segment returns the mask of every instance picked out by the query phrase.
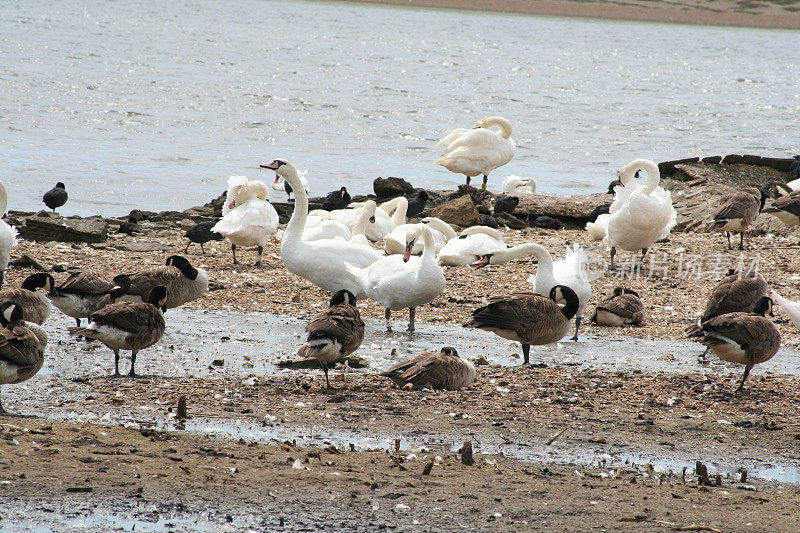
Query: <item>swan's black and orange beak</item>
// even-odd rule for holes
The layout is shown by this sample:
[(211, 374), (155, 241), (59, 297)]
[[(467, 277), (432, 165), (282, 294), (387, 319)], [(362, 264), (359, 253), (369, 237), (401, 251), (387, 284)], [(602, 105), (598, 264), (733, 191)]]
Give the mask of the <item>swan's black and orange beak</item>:
[(403, 256), (403, 260), (404, 262), (408, 262), (410, 257), (411, 256), (414, 244), (413, 242), (406, 244), (405, 250)]
[(471, 263), (471, 266), (477, 268), (475, 269), (479, 269), (488, 266), (490, 263), (490, 256), (491, 255), (487, 254), (482, 256), (477, 260), (476, 261)]
[[(275, 183), (277, 184), (279, 182), (280, 176), (276, 174), (274, 182)], [(262, 167), (264, 166), (263, 164)]]
[(369, 222), (371, 223), (375, 223), (375, 217), (374, 215), (369, 217)]
[(260, 164), (260, 167), (273, 170), (277, 170), (278, 169), (280, 165), (278, 161), (276, 160), (269, 164)]

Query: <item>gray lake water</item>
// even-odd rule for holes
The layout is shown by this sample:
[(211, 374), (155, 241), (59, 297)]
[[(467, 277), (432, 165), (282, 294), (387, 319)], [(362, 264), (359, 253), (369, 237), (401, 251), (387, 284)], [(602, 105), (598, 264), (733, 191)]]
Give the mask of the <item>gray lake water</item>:
[(609, 21), (323, 2), (252, 0), (226, 2), (221, 0), (136, 3), (89, 0), (35, 0), (0, 4), (0, 176), (9, 190), (11, 209), (39, 209), (41, 194), (61, 179), (72, 195), (62, 213), (120, 215), (135, 207), (154, 210), (181, 209), (204, 202), (223, 191), (229, 175), (269, 178), (257, 165), (283, 155), (308, 171), (312, 194), (319, 195), (345, 184), (352, 192), (369, 192), (375, 176), (399, 175), (428, 188), (450, 188), (464, 179), (434, 165), (437, 139), (454, 127), (466, 127), (485, 115), (500, 114), (511, 119), (518, 148), (514, 161), (492, 174), (490, 188), (510, 174), (536, 177), (540, 191), (555, 193), (586, 192), (603, 188), (621, 165), (638, 156), (661, 160), (697, 155), (748, 153), (785, 157), (796, 153), (800, 112), (800, 32)]

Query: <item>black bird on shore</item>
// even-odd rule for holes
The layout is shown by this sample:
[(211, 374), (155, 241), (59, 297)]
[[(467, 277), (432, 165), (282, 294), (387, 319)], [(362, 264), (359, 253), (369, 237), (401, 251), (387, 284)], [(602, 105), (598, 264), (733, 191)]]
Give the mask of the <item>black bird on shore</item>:
[(540, 215), (533, 218), (530, 222), (530, 226), (539, 228), (559, 230), (563, 228), (561, 221), (555, 218), (544, 215)]
[(493, 216), (489, 214), (481, 214), (480, 216), (482, 225), (495, 229), (499, 227), (499, 223), (497, 219)]
[(216, 232), (211, 231), (211, 228), (219, 221), (215, 220), (203, 222), (197, 224), (186, 231), (185, 236), (190, 241), (186, 247), (184, 253), (188, 253), (188, 249), (191, 244), (194, 243), (200, 244), (202, 253), (204, 253), (204, 243), (214, 240), (215, 241), (219, 241), (224, 239), (224, 236)]
[(415, 198), (410, 199), (408, 202), (408, 206), (406, 216), (409, 217), (413, 217), (417, 216), (424, 210), (429, 197), (428, 193), (424, 190), (420, 190)]
[(345, 209), (351, 202), (351, 197), (344, 186), (339, 189), (341, 190), (331, 192), (326, 195), (321, 207), (323, 210), (332, 211), (338, 209)]
[(129, 235), (133, 235), (136, 233), (142, 233), (143, 231), (141, 227), (139, 226), (135, 217), (130, 217), (127, 221), (121, 224), (117, 232), (118, 233), (124, 233)]
[(58, 182), (55, 186), (44, 194), (42, 198), (43, 203), (55, 213), (56, 208), (63, 206), (68, 201), (68, 195), (64, 183)]
[(794, 161), (791, 163), (789, 171), (790, 173), (790, 180), (800, 179), (800, 155), (794, 155)]
[(497, 199), (494, 208), (494, 214), (496, 215), (503, 212), (512, 213), (516, 208), (519, 202), (519, 198), (515, 196), (502, 196)]

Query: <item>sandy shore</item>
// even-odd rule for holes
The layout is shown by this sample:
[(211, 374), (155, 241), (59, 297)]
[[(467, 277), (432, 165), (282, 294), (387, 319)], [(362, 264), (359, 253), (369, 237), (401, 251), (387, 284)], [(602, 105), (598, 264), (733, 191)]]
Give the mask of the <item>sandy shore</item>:
[(359, 0), (363, 2), (409, 6), (520, 13), (543, 15), (630, 20), (708, 25), (794, 29), (800, 28), (800, 1), (778, 2), (756, 2), (721, 0), (685, 0), (652, 2), (647, 0), (607, 1), (501, 0)]

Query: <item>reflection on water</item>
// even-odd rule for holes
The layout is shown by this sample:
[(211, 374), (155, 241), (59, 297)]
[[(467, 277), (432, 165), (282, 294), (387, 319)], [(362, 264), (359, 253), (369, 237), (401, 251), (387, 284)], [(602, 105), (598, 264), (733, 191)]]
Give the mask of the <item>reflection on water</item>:
[(308, 170), (313, 195), (346, 185), (355, 192), (368, 192), (376, 176), (399, 175), (427, 188), (449, 188), (462, 180), (434, 164), (436, 140), (452, 128), (467, 126), (482, 116), (501, 113), (512, 120), (519, 149), (515, 159), (490, 179), (495, 188), (508, 173), (538, 178), (540, 191), (565, 193), (604, 189), (618, 167), (636, 156), (664, 160), (678, 157), (748, 152), (786, 157), (796, 149), (796, 118), (800, 113), (800, 97), (796, 88), (800, 65), (800, 37), (796, 32), (589, 20), (352, 4), (262, 0), (150, 3), (35, 1), (5, 4), (1, 21), (0, 144), (12, 209), (39, 209), (41, 194), (59, 180), (66, 182), (71, 198), (63, 213), (117, 215), (135, 207), (154, 210), (181, 209), (204, 202), (223, 191), (228, 175), (264, 176), (257, 164), (280, 155)]

